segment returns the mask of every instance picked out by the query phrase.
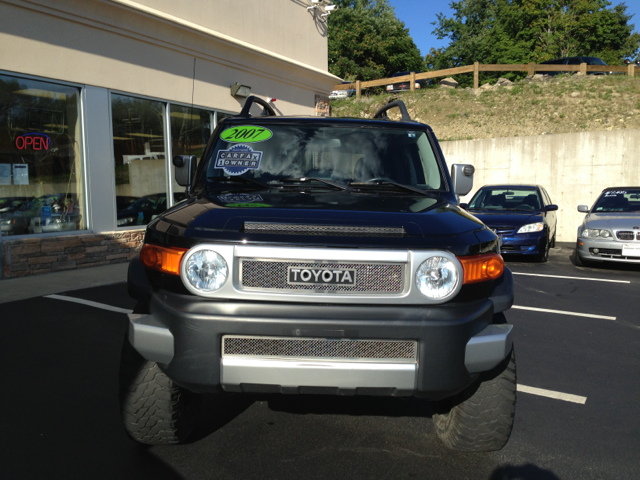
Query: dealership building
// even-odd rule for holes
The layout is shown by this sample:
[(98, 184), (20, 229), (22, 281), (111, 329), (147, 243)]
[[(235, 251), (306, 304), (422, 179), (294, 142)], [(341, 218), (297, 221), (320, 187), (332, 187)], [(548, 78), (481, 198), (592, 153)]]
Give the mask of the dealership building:
[(327, 107), (326, 95), (340, 79), (328, 73), (326, 16), (321, 5), (303, 0), (0, 0), (0, 207), (2, 279), (128, 261), (139, 249), (147, 222), (185, 195), (174, 181), (170, 158), (184, 154), (200, 156), (212, 131), (221, 119), (240, 111), (249, 92), (264, 99), (277, 99), (272, 106), (283, 115), (322, 115)]

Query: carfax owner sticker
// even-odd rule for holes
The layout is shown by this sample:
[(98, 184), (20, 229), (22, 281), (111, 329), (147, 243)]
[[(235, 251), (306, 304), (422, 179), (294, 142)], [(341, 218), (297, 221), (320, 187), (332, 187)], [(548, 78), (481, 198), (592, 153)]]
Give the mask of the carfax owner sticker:
[(214, 168), (221, 169), (228, 175), (235, 176), (243, 174), (250, 170), (255, 170), (259, 168), (263, 152), (259, 151), (254, 151), (249, 145), (241, 144), (237, 144), (227, 150), (222, 150), (218, 151)]

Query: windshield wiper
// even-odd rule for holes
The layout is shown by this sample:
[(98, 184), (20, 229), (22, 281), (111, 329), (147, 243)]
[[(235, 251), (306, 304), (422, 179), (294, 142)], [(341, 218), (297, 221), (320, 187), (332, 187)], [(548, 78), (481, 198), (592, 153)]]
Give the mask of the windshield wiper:
[(358, 188), (363, 187), (388, 186), (392, 186), (416, 193), (426, 196), (433, 196), (433, 192), (426, 191), (419, 188), (406, 185), (386, 179), (375, 179), (365, 182), (351, 182), (348, 186)]
[(299, 178), (293, 178), (283, 179), (279, 181), (282, 183), (293, 183), (298, 182), (303, 184), (311, 181), (315, 181), (335, 188), (341, 190), (347, 190), (349, 187), (342, 185), (323, 179), (314, 177), (301, 177)]
[(206, 179), (210, 182), (216, 182), (220, 183), (225, 182), (237, 182), (248, 183), (254, 185), (263, 189), (269, 189), (270, 187), (263, 183), (253, 179), (245, 177), (239, 176), (221, 176), (219, 177), (209, 177)]

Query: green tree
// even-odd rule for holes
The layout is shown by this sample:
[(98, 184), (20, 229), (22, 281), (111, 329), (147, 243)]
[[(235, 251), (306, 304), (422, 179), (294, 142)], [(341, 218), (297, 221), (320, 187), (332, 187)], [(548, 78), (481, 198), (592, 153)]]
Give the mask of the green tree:
[(369, 80), (388, 77), (398, 71), (421, 71), (425, 68), (423, 58), (404, 25), (396, 16), (394, 9), (386, 0), (334, 0), (333, 3), (340, 7), (328, 16), (328, 60), (330, 72), (347, 80)]
[(555, 58), (580, 55), (596, 56), (613, 65), (621, 65), (625, 58), (637, 56), (640, 46), (640, 34), (633, 33), (634, 25), (629, 23), (631, 18), (624, 3), (608, 8), (613, 4), (607, 0), (461, 0), (450, 4), (455, 14), (450, 18), (438, 14), (434, 33), (441, 39), (448, 38), (451, 42), (446, 48), (438, 50), (432, 49), (425, 59), (429, 67), (438, 69), (471, 64), (475, 61), (482, 63), (518, 63), (539, 62)]

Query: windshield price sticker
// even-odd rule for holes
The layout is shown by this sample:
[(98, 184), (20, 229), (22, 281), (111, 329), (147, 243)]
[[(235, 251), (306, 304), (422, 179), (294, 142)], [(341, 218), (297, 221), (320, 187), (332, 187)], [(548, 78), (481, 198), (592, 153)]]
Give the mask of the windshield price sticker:
[(624, 195), (628, 193), (627, 191), (609, 191), (605, 193), (605, 197), (613, 196)]
[(222, 150), (218, 151), (214, 168), (221, 169), (228, 175), (234, 176), (241, 175), (250, 170), (255, 170), (259, 168), (263, 152), (259, 151), (255, 151), (248, 145), (238, 144), (227, 150)]
[(269, 140), (273, 135), (272, 131), (266, 128), (254, 126), (240, 126), (226, 129), (221, 133), (220, 138), (225, 141), (231, 143), (255, 143)]

